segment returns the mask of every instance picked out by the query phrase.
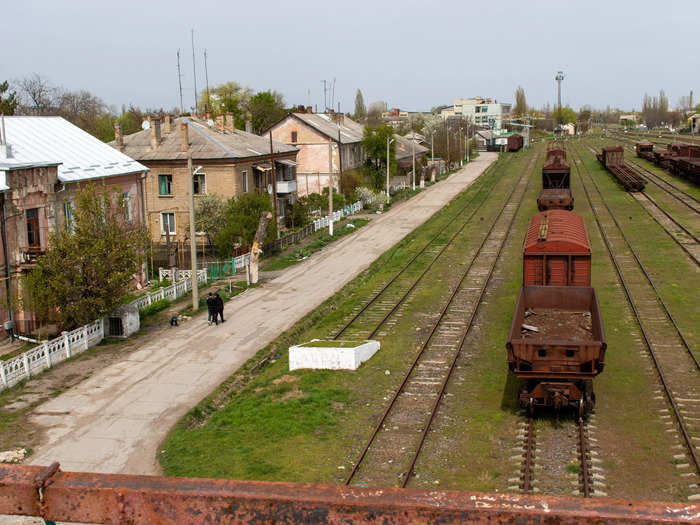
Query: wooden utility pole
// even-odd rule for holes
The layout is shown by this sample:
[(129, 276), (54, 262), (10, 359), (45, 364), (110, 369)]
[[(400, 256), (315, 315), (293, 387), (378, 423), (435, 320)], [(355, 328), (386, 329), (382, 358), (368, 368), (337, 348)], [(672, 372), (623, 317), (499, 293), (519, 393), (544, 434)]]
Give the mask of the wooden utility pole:
[(263, 253), (261, 247), (265, 239), (269, 222), (272, 218), (272, 214), (268, 211), (263, 211), (259, 220), (259, 224), (254, 237), (253, 244), (250, 251), (249, 267), (250, 283), (255, 284), (259, 281), (258, 265), (260, 256)]
[(331, 139), (329, 142), (329, 213), (328, 217), (329, 229), (329, 235), (333, 236), (333, 223), (332, 219), (333, 209), (333, 190), (332, 175), (333, 167), (332, 160), (333, 144)]
[(189, 216), (189, 221), (191, 248), (191, 269), (192, 305), (193, 311), (197, 312), (199, 305), (199, 301), (197, 277), (197, 261), (196, 244), (195, 221), (194, 192), (193, 167), (191, 149), (188, 149), (188, 163), (189, 191), (190, 195), (189, 204), (190, 211)]
[(279, 227), (278, 220), (278, 212), (276, 184), (276, 173), (274, 156), (273, 145), (272, 133), (270, 130), (269, 134), (270, 148), (270, 158), (272, 178), (272, 195), (274, 212), (274, 216), (276, 228), (277, 236), (278, 240), (280, 237)]

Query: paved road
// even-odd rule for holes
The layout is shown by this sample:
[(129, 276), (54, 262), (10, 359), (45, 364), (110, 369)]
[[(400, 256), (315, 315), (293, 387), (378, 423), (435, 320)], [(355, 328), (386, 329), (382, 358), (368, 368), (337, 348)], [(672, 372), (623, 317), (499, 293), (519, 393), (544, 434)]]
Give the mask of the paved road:
[(107, 367), (68, 391), (38, 407), (31, 419), (47, 428), (47, 439), (28, 460), (33, 464), (46, 465), (53, 461), (60, 461), (62, 470), (114, 473), (158, 474), (157, 448), (168, 431), (182, 416), (254, 354), (369, 266), (377, 257), (426, 220), (474, 181), (498, 155), (483, 152), (477, 160), (449, 178), (374, 219), (366, 226), (255, 289), (250, 290), (227, 303), (228, 321), (217, 327), (208, 327), (204, 313), (172, 331), (168, 340), (151, 341), (119, 362)]

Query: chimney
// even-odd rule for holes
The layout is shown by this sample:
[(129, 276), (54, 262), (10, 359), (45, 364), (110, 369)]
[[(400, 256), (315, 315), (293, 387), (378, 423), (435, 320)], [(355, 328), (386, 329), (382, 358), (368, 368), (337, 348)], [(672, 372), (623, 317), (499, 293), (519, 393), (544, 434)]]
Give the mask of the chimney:
[(306, 112), (307, 114), (311, 114), (313, 113), (313, 109), (312, 106), (307, 106), (306, 108)]
[(245, 131), (248, 133), (252, 133), (252, 122), (250, 119), (246, 119), (245, 124)]
[(235, 130), (235, 119), (234, 114), (229, 112), (230, 113), (226, 113), (226, 117), (225, 128), (229, 131), (233, 133)]
[(120, 122), (115, 122), (114, 125), (115, 137), (115, 141), (117, 145), (117, 149), (120, 151), (124, 151), (124, 143), (123, 138), (122, 127)]
[(224, 114), (218, 114), (216, 117), (216, 130), (222, 132), (225, 130), (225, 118)]
[(205, 119), (207, 123), (211, 120), (212, 116), (211, 111), (207, 110), (205, 112)]
[(172, 131), (172, 117), (169, 113), (164, 116), (164, 133), (169, 135)]
[(181, 122), (181, 151), (185, 152), (189, 150), (189, 144), (188, 123), (186, 122)]
[(155, 117), (150, 117), (151, 125), (151, 148), (156, 150), (161, 141), (161, 136), (160, 119)]

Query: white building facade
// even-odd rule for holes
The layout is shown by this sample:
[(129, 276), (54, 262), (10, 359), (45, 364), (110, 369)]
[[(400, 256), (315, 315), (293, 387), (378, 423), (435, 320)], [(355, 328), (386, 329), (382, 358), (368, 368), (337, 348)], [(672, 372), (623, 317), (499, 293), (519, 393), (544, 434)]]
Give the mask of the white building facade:
[(456, 99), (452, 108), (447, 108), (441, 112), (444, 118), (454, 117), (467, 119), (478, 126), (482, 126), (498, 130), (502, 128), (504, 116), (510, 114), (511, 108), (510, 104), (499, 103), (485, 98), (474, 98), (470, 99)]

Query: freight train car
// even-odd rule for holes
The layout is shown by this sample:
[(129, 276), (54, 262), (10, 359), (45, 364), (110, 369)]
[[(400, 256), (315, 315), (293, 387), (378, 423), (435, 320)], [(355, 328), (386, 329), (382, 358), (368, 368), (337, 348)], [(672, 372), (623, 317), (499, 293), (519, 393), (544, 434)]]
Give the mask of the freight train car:
[(635, 150), (638, 157), (643, 158), (651, 162), (655, 162), (655, 157), (653, 149), (655, 145), (651, 142), (640, 142), (635, 144)]
[(576, 409), (581, 416), (595, 406), (595, 398), (592, 382), (593, 378), (603, 371), (605, 354), (607, 348), (601, 314), (595, 290), (587, 286), (523, 286), (520, 291), (506, 346), (509, 370), (522, 380), (519, 396), (520, 406), (534, 412), (535, 407), (545, 407), (559, 409), (570, 407)]
[(604, 147), (597, 157), (601, 163), (623, 186), (629, 192), (642, 191), (647, 181), (624, 163), (624, 151), (622, 146), (612, 146), (610, 147)]
[(667, 156), (668, 169), (673, 174), (687, 179), (695, 183), (700, 183), (700, 146), (686, 144), (674, 145), (669, 146), (670, 155)]
[(537, 204), (540, 211), (555, 209), (562, 209), (571, 210), (574, 206), (574, 199), (570, 187), (570, 166), (567, 161), (565, 149), (557, 147), (552, 147), (547, 150), (545, 162), (542, 169), (542, 190), (538, 193)]
[(583, 219), (575, 213), (563, 210), (550, 210), (533, 215), (526, 234), (523, 252), (523, 285), (591, 286), (591, 247)]
[(514, 134), (507, 137), (507, 151), (514, 152), (520, 150), (523, 146), (523, 139), (522, 135), (518, 134)]

